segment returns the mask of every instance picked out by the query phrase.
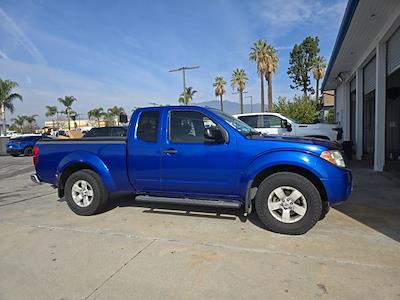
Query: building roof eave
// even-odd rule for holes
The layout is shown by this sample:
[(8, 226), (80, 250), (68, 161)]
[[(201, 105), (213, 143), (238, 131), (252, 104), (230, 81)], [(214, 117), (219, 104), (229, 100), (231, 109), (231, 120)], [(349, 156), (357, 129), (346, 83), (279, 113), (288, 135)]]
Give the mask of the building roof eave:
[(331, 74), (332, 69), (340, 50), (350, 25), (358, 4), (360, 0), (349, 0), (348, 4), (347, 4), (344, 16), (341, 23), (338, 35), (336, 39), (334, 47), (330, 58), (324, 79), (321, 86), (321, 90), (325, 90), (326, 83)]

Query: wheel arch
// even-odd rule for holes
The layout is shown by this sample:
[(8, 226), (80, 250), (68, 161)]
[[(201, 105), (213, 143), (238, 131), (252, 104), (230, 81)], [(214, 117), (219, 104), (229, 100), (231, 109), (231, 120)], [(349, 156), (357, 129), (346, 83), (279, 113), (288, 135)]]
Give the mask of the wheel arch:
[(74, 152), (69, 156), (65, 157), (60, 163), (57, 169), (57, 181), (58, 193), (60, 198), (64, 196), (64, 190), (65, 184), (70, 175), (78, 171), (86, 169), (91, 170), (97, 174), (98, 174), (101, 180), (107, 191), (114, 191), (115, 187), (115, 184), (113, 179), (108, 168), (101, 159), (92, 153), (82, 152), (78, 153)]
[(322, 182), (316, 174), (309, 170), (303, 167), (297, 165), (285, 164), (281, 164), (277, 165), (271, 166), (260, 171), (254, 178), (251, 185), (251, 188), (258, 188), (262, 181), (271, 175), (280, 172), (290, 172), (298, 174), (306, 178), (314, 184), (319, 192), (322, 200), (324, 202), (328, 201), (327, 193), (324, 186)]

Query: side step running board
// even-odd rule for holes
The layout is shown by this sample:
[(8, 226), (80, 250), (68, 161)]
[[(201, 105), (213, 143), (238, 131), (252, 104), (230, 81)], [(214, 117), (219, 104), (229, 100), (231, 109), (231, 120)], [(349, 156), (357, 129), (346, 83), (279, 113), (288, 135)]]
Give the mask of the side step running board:
[(184, 198), (175, 198), (159, 197), (139, 195), (135, 197), (135, 200), (149, 202), (157, 202), (168, 203), (188, 205), (209, 206), (214, 207), (237, 208), (241, 207), (242, 203), (238, 201), (234, 201), (220, 200), (219, 199), (213, 200), (194, 199)]

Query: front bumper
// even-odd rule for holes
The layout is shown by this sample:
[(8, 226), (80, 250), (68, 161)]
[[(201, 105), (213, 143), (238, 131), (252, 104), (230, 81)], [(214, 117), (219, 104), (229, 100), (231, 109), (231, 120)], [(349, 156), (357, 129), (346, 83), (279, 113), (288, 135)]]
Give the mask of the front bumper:
[(348, 169), (342, 169), (341, 176), (327, 179), (322, 179), (322, 182), (325, 188), (328, 200), (331, 205), (336, 205), (340, 204), (346, 200), (347, 200), (350, 195), (352, 191), (352, 172)]
[(11, 148), (7, 148), (7, 154), (13, 155), (22, 154), (23, 154), (23, 150), (21, 149)]

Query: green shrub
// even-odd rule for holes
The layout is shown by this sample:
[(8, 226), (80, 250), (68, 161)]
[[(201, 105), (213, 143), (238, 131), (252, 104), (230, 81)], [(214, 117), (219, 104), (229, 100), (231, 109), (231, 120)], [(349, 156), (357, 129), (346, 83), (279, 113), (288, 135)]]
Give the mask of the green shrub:
[(285, 97), (279, 97), (278, 102), (274, 104), (274, 112), (280, 113), (285, 116), (292, 118), (301, 123), (313, 123), (318, 121), (318, 105), (312, 100), (308, 97), (302, 96), (294, 96), (293, 100), (289, 100)]

